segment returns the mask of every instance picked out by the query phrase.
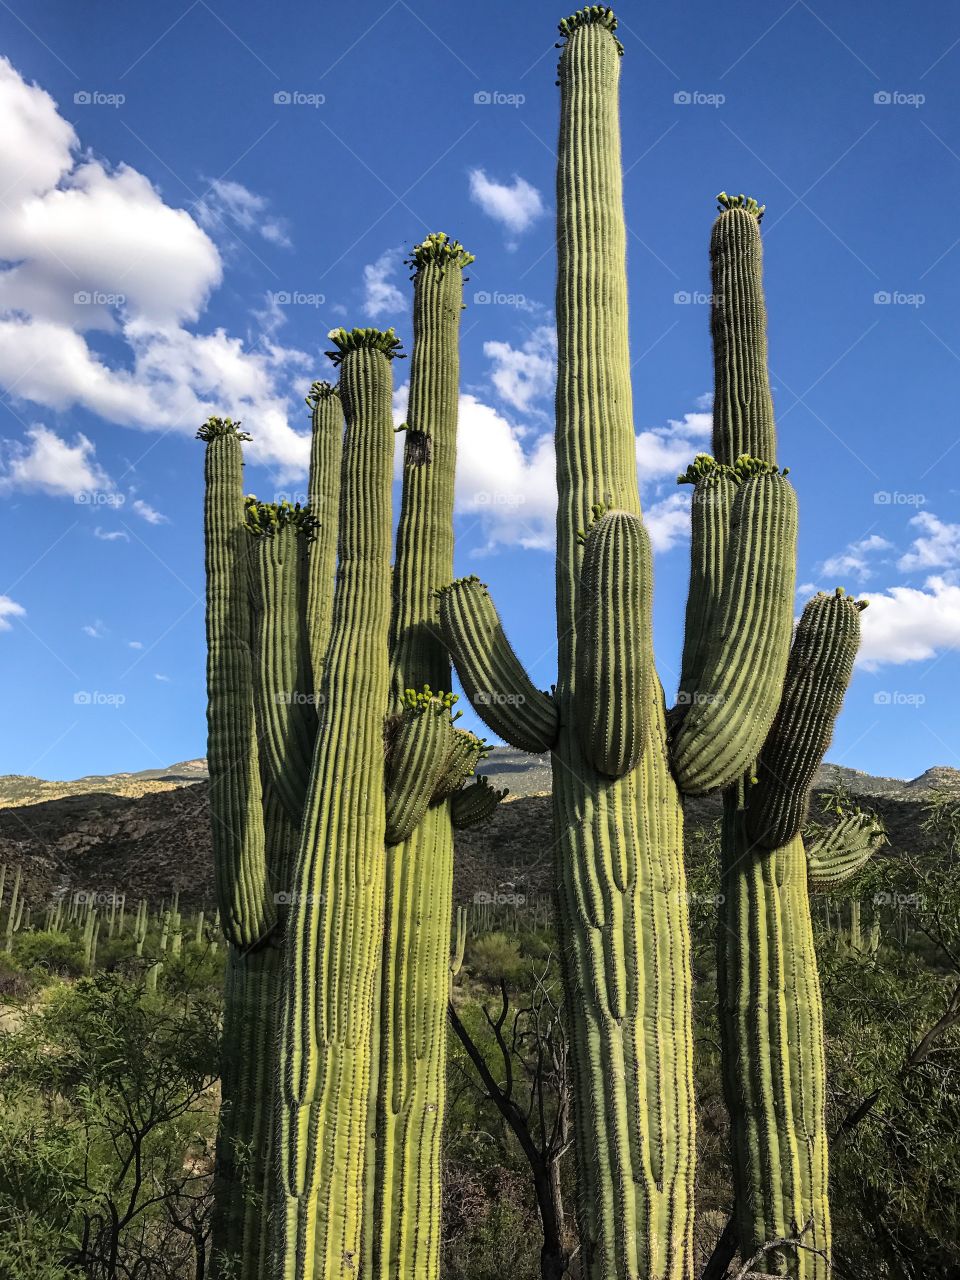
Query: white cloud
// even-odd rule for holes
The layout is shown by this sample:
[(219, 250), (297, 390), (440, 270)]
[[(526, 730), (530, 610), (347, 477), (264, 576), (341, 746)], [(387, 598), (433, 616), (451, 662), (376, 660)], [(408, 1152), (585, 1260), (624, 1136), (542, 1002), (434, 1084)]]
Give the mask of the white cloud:
[(96, 526), (94, 530), (94, 537), (107, 542), (123, 540), (129, 542), (129, 536), (127, 532), (123, 530), (115, 531), (109, 531), (103, 530), (100, 526)]
[(648, 429), (638, 433), (636, 441), (636, 455), (641, 486), (666, 480), (674, 481), (698, 453), (709, 452), (712, 427), (712, 412), (702, 411), (687, 412), (681, 419), (670, 419), (666, 427)]
[(868, 558), (877, 553), (892, 549), (892, 543), (877, 534), (873, 534), (849, 544), (844, 551), (824, 561), (820, 571), (830, 579), (850, 575), (861, 581), (865, 581), (873, 576), (874, 569)]
[(154, 525), (169, 523), (169, 518), (155, 509), (142, 499), (136, 499), (132, 504), (133, 511), (148, 523)]
[(472, 395), (464, 394), (460, 396), (456, 488), (456, 511), (478, 518), (486, 534), (488, 551), (499, 545), (516, 545), (526, 548), (550, 548), (555, 537), (556, 491), (553, 436), (550, 432), (540, 435), (525, 449), (520, 440), (527, 432), (512, 425), (492, 407), (483, 403)]
[(257, 233), (265, 240), (280, 247), (291, 248), (285, 221), (268, 213), (269, 200), (251, 191), (241, 183), (230, 180), (217, 179), (209, 182), (209, 189), (194, 208), (197, 219), (203, 227), (212, 233), (228, 229), (231, 224), (246, 233)]
[[(247, 451), (251, 460), (276, 464), (282, 475), (301, 475), (309, 456), (309, 438), (290, 427), (291, 400), (283, 388), (292, 373), (309, 372), (312, 361), (302, 352), (277, 346), (268, 332), (253, 351), (221, 329), (202, 335), (184, 327), (199, 321), (212, 291), (222, 282), (223, 264), (214, 241), (190, 212), (170, 207), (144, 176), (124, 163), (112, 168), (79, 152), (80, 141), (47, 92), (25, 82), (7, 60), (0, 59), (0, 109), (5, 123), (0, 138), (0, 282), (0, 385), (17, 398), (64, 412), (79, 406), (114, 423), (146, 430), (172, 430), (192, 435), (204, 419), (215, 412), (250, 421), (255, 439)], [(256, 197), (237, 184), (223, 184), (218, 196), (234, 221), (257, 220)], [(126, 345), (119, 360), (103, 358), (96, 347), (97, 331), (106, 331)]]
[(156, 681), (165, 682), (171, 682), (171, 678), (167, 675), (159, 673), (155, 673), (154, 677)]
[(91, 624), (83, 625), (81, 629), (84, 634), (91, 638), (97, 639), (102, 638), (106, 635), (106, 628), (102, 620), (98, 619)]
[(862, 643), (857, 662), (869, 671), (884, 663), (898, 664), (931, 659), (941, 651), (960, 649), (960, 587), (938, 576), (926, 579), (923, 589), (898, 585), (878, 594), (870, 593), (868, 609), (862, 614)]
[(144, 646), (142, 642), (138, 641), (128, 641), (128, 647), (135, 650), (142, 650)]
[(84, 492), (113, 490), (112, 480), (95, 461), (95, 446), (87, 437), (78, 432), (72, 445), (44, 425), (36, 424), (26, 430), (26, 441), (4, 441), (0, 466), (0, 490), (38, 491), (57, 496), (76, 496)]
[(515, 234), (521, 234), (546, 211), (539, 191), (519, 175), (514, 175), (512, 183), (504, 184), (488, 177), (482, 167), (470, 170), (469, 177), (471, 198), (487, 215), (503, 224), (507, 229)]
[(23, 606), (16, 602), (6, 595), (0, 595), (0, 631), (8, 631), (12, 629), (9, 619), (12, 618), (25, 616), (26, 612)]
[(687, 539), (690, 531), (690, 497), (688, 493), (678, 492), (652, 503), (644, 511), (644, 521), (649, 534), (653, 551), (657, 553), (664, 553), (672, 549), (674, 545)]
[(922, 531), (912, 544), (912, 549), (899, 559), (898, 568), (905, 572), (938, 568), (950, 568), (960, 565), (960, 524), (952, 524), (942, 521), (932, 513), (923, 512), (910, 519), (910, 525)]
[(520, 412), (530, 412), (535, 402), (554, 393), (556, 373), (556, 330), (549, 326), (538, 326), (519, 348), (514, 348), (509, 342), (489, 341), (484, 344), (484, 353), (493, 363), (490, 377), (495, 389), (506, 402)]
[(400, 264), (401, 249), (387, 249), (374, 263), (365, 265), (363, 269), (364, 295), (363, 307), (365, 315), (375, 319), (384, 314), (403, 310), (406, 305), (406, 297), (391, 279)]

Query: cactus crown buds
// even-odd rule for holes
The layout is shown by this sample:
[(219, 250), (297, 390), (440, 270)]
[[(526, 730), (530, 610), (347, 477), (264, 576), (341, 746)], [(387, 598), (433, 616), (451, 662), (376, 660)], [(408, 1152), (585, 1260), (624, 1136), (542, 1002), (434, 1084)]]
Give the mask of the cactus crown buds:
[(310, 539), (315, 537), (320, 522), (309, 511), (307, 507), (285, 501), (278, 503), (262, 503), (253, 495), (248, 495), (245, 499), (245, 528), (254, 536), (272, 536), (286, 526), (294, 526), (298, 532)]
[(224, 418), (212, 416), (197, 430), (196, 438), (208, 443), (220, 437), (233, 436), (242, 441), (249, 441), (253, 438), (248, 434), (239, 430), (240, 421), (235, 421), (228, 417)]
[(335, 396), (339, 396), (339, 390), (337, 386), (327, 381), (314, 381), (306, 398), (305, 402), (309, 408), (314, 409), (323, 401)]
[(414, 246), (409, 257), (404, 260), (404, 264), (413, 268), (413, 277), (417, 272), (430, 263), (438, 263), (441, 267), (451, 264), (460, 268), (464, 268), (475, 261), (475, 256), (466, 251), (459, 241), (451, 239), (445, 232), (435, 232), (426, 236), (423, 241)]
[(365, 348), (381, 351), (388, 359), (405, 358), (400, 349), (402, 344), (392, 326), (386, 330), (380, 330), (373, 328), (355, 328), (349, 331), (341, 327), (330, 331), (327, 336), (334, 344), (335, 350), (325, 352), (335, 365), (339, 365), (349, 352)]
[[(618, 21), (613, 11), (610, 7), (598, 5), (591, 5), (579, 10), (570, 16), (560, 21), (558, 28), (562, 36), (568, 39), (576, 30), (591, 25), (601, 25), (614, 34), (618, 26)], [(624, 48), (619, 39), (615, 37), (618, 53), (622, 56)], [(562, 47), (561, 43), (556, 47)]]
[(748, 197), (743, 194), (737, 195), (729, 195), (725, 192), (720, 192), (717, 196), (718, 208), (721, 213), (738, 208), (756, 217), (758, 222), (762, 220), (766, 205), (760, 205), (753, 197)]

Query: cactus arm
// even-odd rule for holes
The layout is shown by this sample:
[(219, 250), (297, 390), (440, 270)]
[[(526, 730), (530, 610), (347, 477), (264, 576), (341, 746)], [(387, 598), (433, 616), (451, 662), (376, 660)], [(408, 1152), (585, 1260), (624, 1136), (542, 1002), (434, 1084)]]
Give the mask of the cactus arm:
[(730, 516), (739, 478), (733, 469), (723, 466), (707, 455), (699, 455), (677, 482), (692, 484), (690, 573), (677, 704), (670, 716), (671, 726), (677, 725), (696, 700), (711, 636), (715, 628), (717, 611), (721, 597), (730, 527)]
[(484, 741), (468, 731), (454, 728), (452, 742), (449, 752), (430, 802), (435, 804), (451, 796), (473, 775), (480, 760), (488, 754), (489, 749)]
[(308, 509), (317, 522), (315, 534), (308, 546), (307, 625), (309, 632), (312, 681), (310, 691), (316, 693), (321, 687), (323, 666), (330, 634), (337, 549), (337, 526), (343, 439), (343, 414), (338, 389), (325, 380), (313, 383), (307, 401), (312, 420), (311, 453), (308, 492)]
[(649, 536), (641, 519), (626, 512), (609, 512), (601, 517), (585, 536), (581, 580), (581, 622), (583, 634), (578, 649), (576, 712), (584, 754), (598, 771), (610, 777), (621, 777), (635, 769), (643, 748), (653, 672), (652, 621), (652, 560)]
[(554, 747), (555, 872), (571, 1035), (578, 1184), (577, 1213), (585, 1280), (619, 1280), (623, 1276), (683, 1280), (691, 1276), (694, 1138), (689, 942), (682, 849), (682, 810), (666, 756), (664, 706), (659, 681), (651, 678), (646, 740), (638, 767), (621, 779), (604, 778), (583, 756), (575, 713), (582, 531), (597, 503), (640, 516), (628, 340), (625, 242), (618, 109), (620, 50), (609, 10), (592, 6), (562, 24), (557, 195), (557, 293), (558, 355), (556, 435), (558, 498), (556, 571), (559, 729)]
[(206, 542), (206, 609), (208, 709), (208, 753), (215, 878), (224, 932), (233, 945), (246, 948), (261, 942), (274, 926), (275, 918), (268, 881), (253, 697), (252, 632), (249, 605), (250, 544), (244, 529), (241, 441), (246, 438), (230, 419), (212, 418), (197, 434), (206, 442), (204, 523)]
[(261, 749), (270, 784), (276, 791), (291, 823), (300, 826), (317, 726), (316, 700), (312, 685), (310, 638), (306, 625), (305, 599), (308, 589), (307, 558), (316, 522), (288, 505), (270, 506), (250, 501), (247, 508), (247, 526), (253, 545), (251, 552), (255, 624), (254, 690)]
[[(367, 1152), (367, 1198), (370, 1209), (363, 1245), (362, 1274), (372, 1280), (402, 1280), (406, 1275), (438, 1280), (441, 1233), (441, 1133), (445, 1101), (447, 971), (453, 879), (453, 836), (449, 803), (437, 794), (404, 843), (387, 848), (382, 962), (378, 981), (369, 1130), (376, 1135)], [(459, 337), (464, 269), (473, 259), (455, 239), (434, 232), (412, 250), (414, 336), (403, 465), (401, 512), (398, 523), (391, 624), (391, 712), (398, 712), (407, 688), (450, 689), (451, 666), (436, 623), (436, 590), (453, 578), (453, 514), (459, 391)], [(430, 790), (442, 789), (451, 751), (463, 739), (447, 722), (447, 754)]]
[(389, 846), (405, 842), (423, 819), (443, 772), (453, 744), (453, 730), (447, 705), (427, 692), (420, 705), (415, 701), (404, 709), (389, 747), (388, 758), (386, 802), (386, 841)]
[(506, 637), (488, 589), (477, 578), (459, 579), (440, 591), (440, 628), (464, 690), (473, 708), (493, 732), (518, 749), (538, 754), (550, 749), (556, 740), (558, 727), (557, 709), (551, 697), (534, 687)]
[(859, 873), (873, 855), (886, 841), (886, 834), (882, 824), (870, 814), (857, 811), (843, 816), (833, 828), (819, 833), (806, 843), (809, 888), (811, 892), (828, 892), (840, 886)]
[(796, 496), (788, 480), (773, 468), (748, 476), (738, 488), (732, 510), (728, 565), (696, 699), (687, 711), (673, 745), (673, 762), (679, 786), (686, 794), (700, 795), (731, 785), (756, 759), (776, 716), (789, 656), (794, 603), (797, 524)]
[(811, 783), (832, 739), (833, 728), (851, 677), (860, 639), (859, 615), (864, 602), (857, 602), (838, 589), (834, 594), (818, 593), (804, 608), (791, 650), (784, 690), (777, 717), (760, 754), (757, 771), (758, 784), (751, 789), (747, 809), (747, 827), (751, 840), (768, 848), (779, 848), (799, 833), (806, 817)]
[(390, 334), (358, 335), (334, 333), (346, 425), (340, 498), (339, 559), (331, 633), (324, 670), (324, 715), (320, 723), (296, 864), (296, 894), (288, 918), (280, 1038), (282, 1065), (278, 1163), (283, 1196), (278, 1226), (278, 1275), (284, 1280), (356, 1276), (360, 1255), (365, 1134), (369, 1088), (374, 985), (382, 930), (385, 816), (382, 733), (389, 688), (391, 493), (393, 442)]
[(485, 775), (480, 775), (474, 783), (458, 791), (454, 796), (451, 803), (451, 819), (455, 828), (462, 829), (479, 824), (489, 819), (508, 793), (506, 789), (500, 790), (493, 787)]

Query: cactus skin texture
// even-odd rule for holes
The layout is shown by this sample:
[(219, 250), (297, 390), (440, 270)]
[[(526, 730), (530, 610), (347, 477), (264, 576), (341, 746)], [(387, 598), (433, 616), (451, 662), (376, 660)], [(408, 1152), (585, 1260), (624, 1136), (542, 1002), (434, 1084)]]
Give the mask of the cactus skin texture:
[(757, 773), (758, 783), (751, 792), (747, 815), (747, 830), (752, 841), (772, 850), (786, 844), (800, 831), (806, 817), (810, 784), (831, 740), (834, 723), (850, 681), (860, 641), (860, 613), (866, 602), (855, 601), (838, 588), (834, 594), (819, 593), (806, 604), (792, 645), (784, 691), (776, 720), (760, 755)]
[(614, 779), (633, 771), (640, 759), (646, 737), (652, 675), (652, 559), (649, 536), (640, 517), (624, 512), (610, 512), (602, 515), (585, 535), (580, 590), (580, 613), (583, 633), (577, 656), (576, 712), (584, 755), (599, 772)]
[[(558, 171), (557, 591), (558, 681), (553, 698), (538, 694), (533, 707), (515, 698), (533, 688), (511, 651), (507, 656), (496, 612), (477, 582), (459, 582), (441, 594), (441, 620), (459, 676), (478, 713), (494, 732), (527, 751), (553, 749), (556, 884), (569, 1015), (578, 1178), (577, 1208), (583, 1275), (592, 1280), (689, 1280), (691, 1273), (694, 1139), (690, 962), (680, 797), (669, 766), (663, 693), (654, 671), (645, 613), (650, 585), (644, 562), (632, 411), (618, 100), (620, 46), (612, 11), (593, 5), (561, 23), (561, 116)], [(581, 567), (596, 532), (596, 552), (621, 537), (630, 550), (630, 572), (599, 555), (606, 597), (617, 575), (634, 591), (628, 604), (608, 602), (638, 633), (620, 634), (600, 598), (585, 599)], [(630, 724), (606, 743), (598, 738), (611, 719), (607, 690), (630, 687)], [(586, 636), (603, 637), (603, 661), (580, 653)], [(620, 777), (605, 775), (584, 753), (584, 740), (594, 758)], [(613, 670), (621, 654), (630, 674)], [(590, 706), (591, 688), (603, 701)]]
[(391, 479), (393, 449), (391, 347), (379, 333), (366, 339), (351, 335), (332, 334), (341, 355), (340, 389), (345, 419), (339, 527), (339, 558), (330, 636), (322, 685), (323, 706), (296, 860), (281, 1005), (279, 1160), (282, 1202), (278, 1207), (278, 1275), (288, 1280), (355, 1276), (360, 1259), (365, 1133), (371, 1073), (371, 1019), (383, 915), (385, 809), (382, 734), (389, 687)]

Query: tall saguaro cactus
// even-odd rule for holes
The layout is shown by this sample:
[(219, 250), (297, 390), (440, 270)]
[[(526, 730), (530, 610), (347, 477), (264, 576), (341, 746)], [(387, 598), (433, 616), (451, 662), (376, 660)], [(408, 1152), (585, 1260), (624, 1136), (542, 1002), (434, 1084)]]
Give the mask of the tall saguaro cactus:
[(571, 1031), (576, 1142), (579, 1174), (577, 1208), (585, 1274), (593, 1280), (685, 1280), (690, 1275), (694, 1138), (690, 969), (680, 797), (669, 767), (663, 692), (654, 671), (650, 631), (651, 570), (648, 537), (640, 514), (631, 395), (618, 101), (620, 47), (611, 10), (594, 5), (561, 23), (561, 115), (557, 187), (558, 226), (557, 539), (558, 681), (553, 695), (536, 692), (510, 648), (484, 588), (473, 579), (452, 584), (441, 599), (441, 621), (462, 682), (474, 706), (493, 730), (523, 750), (552, 750), (557, 884)]
[[(396, 793), (399, 808), (422, 815), (408, 835), (400, 828), (387, 834), (384, 937), (374, 1039), (375, 1084), (368, 1141), (368, 1195), (363, 1274), (372, 1280), (435, 1279), (439, 1273), (440, 1217), (440, 1144), (445, 1092), (446, 1009), (453, 882), (453, 823), (448, 796), (437, 797), (438, 774), (459, 741), (466, 751), (447, 791), (452, 793), (476, 763), (478, 740), (451, 727), (446, 709), (435, 700), (423, 713), (431, 727), (426, 742), (421, 715), (406, 720), (425, 748), (404, 756), (402, 728), (393, 741), (390, 797)], [(445, 690), (451, 685), (450, 661), (436, 625), (436, 591), (450, 580), (453, 570), (453, 518), (459, 379), (459, 333), (464, 269), (473, 259), (458, 242), (436, 233), (417, 245), (410, 260), (414, 283), (414, 334), (403, 465), (403, 486), (393, 579), (390, 716), (402, 718), (409, 705), (408, 690)], [(413, 799), (417, 783), (423, 797), (415, 810), (402, 802)]]
[[(771, 1249), (754, 1266), (759, 1272), (821, 1280), (828, 1274), (830, 1248), (823, 1017), (808, 897), (809, 888), (840, 880), (862, 866), (877, 836), (856, 823), (842, 825), (809, 866), (801, 835), (811, 782), (827, 748), (859, 646), (859, 603), (838, 590), (808, 602), (791, 643), (796, 520), (790, 485), (776, 469), (776, 436), (767, 368), (760, 223), (763, 209), (750, 199), (722, 195), (711, 242), (715, 379), (713, 460), (701, 459), (689, 477), (695, 481), (691, 591), (701, 579), (704, 565), (722, 565), (704, 631), (687, 628), (683, 671), (692, 673), (675, 713), (679, 727), (673, 746), (678, 777), (693, 793), (725, 786), (718, 972), (725, 1094), (730, 1118), (738, 1236), (742, 1255), (753, 1256), (769, 1242), (800, 1238), (800, 1244)], [(731, 478), (736, 492), (724, 500), (716, 488), (718, 471)], [(718, 518), (718, 501), (730, 520)], [(704, 727), (714, 744), (705, 749)]]

